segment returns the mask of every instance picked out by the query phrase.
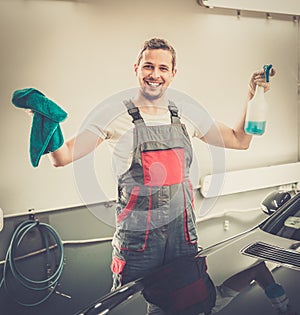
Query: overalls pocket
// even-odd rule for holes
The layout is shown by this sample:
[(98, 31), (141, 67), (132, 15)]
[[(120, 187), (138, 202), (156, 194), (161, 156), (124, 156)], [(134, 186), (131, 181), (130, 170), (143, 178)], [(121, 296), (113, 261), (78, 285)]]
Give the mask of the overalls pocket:
[[(125, 197), (128, 201), (125, 207), (123, 209), (121, 205), (118, 206), (117, 211), (117, 218), (116, 216), (117, 223), (120, 223), (126, 219), (134, 209), (135, 205), (136, 205), (140, 188), (139, 186), (135, 186), (132, 190), (130, 194), (127, 198)], [(122, 198), (119, 199), (122, 200)]]
[[(119, 250), (140, 251), (144, 251), (146, 247), (148, 237), (151, 218), (152, 198), (151, 194), (149, 195), (142, 189), (144, 193), (139, 194), (141, 190), (141, 186), (134, 186), (129, 195), (123, 191), (121, 195), (117, 209), (117, 228), (114, 239), (114, 244)], [(125, 204), (124, 204), (125, 200), (129, 201)]]
[(141, 155), (142, 164), (144, 177), (144, 184), (148, 186), (167, 186), (176, 184), (181, 183), (184, 177), (184, 149), (179, 147), (178, 148), (166, 149), (151, 150), (143, 148)]

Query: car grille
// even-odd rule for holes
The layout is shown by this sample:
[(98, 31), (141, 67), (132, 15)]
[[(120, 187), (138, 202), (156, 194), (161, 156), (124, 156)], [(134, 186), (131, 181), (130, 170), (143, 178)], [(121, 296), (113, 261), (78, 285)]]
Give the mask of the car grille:
[(293, 269), (300, 270), (300, 252), (295, 250), (287, 249), (276, 246), (262, 242), (256, 242), (248, 245), (240, 251), (241, 253), (249, 256), (277, 263)]

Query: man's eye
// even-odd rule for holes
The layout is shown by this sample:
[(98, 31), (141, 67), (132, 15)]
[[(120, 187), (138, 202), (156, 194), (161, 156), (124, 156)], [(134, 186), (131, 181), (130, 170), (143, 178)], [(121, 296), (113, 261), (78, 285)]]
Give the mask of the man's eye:
[(161, 67), (160, 70), (164, 72), (168, 71), (168, 68), (164, 67)]
[(146, 69), (152, 69), (152, 66), (150, 65), (144, 65), (143, 68)]

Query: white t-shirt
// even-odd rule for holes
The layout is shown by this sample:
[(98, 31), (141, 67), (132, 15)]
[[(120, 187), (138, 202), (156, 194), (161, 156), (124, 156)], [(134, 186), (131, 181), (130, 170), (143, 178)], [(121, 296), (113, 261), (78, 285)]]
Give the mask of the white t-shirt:
[[(112, 160), (114, 172), (116, 175), (120, 175), (129, 169), (131, 163), (133, 151), (133, 133), (134, 123), (132, 122), (132, 118), (128, 113), (124, 104), (118, 115), (111, 115), (115, 117), (109, 119), (109, 122), (104, 123), (104, 117), (108, 118), (109, 115), (100, 108), (90, 117), (84, 128), (94, 133), (101, 138), (106, 140), (112, 155)], [(205, 110), (199, 109), (196, 113), (190, 112), (190, 114), (186, 116), (184, 112), (180, 110), (179, 115), (181, 118), (181, 123), (185, 125), (190, 139), (203, 136), (209, 129), (213, 123), (213, 121), (206, 112)], [(140, 112), (145, 124), (149, 126), (171, 124), (170, 112), (166, 107), (166, 111), (162, 114), (151, 114), (145, 113), (141, 110)], [(195, 117), (196, 114), (200, 115), (202, 111), (203, 117)], [(193, 115), (195, 119), (192, 120)]]

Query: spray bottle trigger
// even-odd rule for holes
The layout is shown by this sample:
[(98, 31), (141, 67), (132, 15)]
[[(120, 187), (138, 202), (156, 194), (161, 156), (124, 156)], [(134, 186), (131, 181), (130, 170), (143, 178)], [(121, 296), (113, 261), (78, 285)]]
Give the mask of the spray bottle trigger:
[(263, 67), (265, 75), (266, 82), (269, 82), (269, 78), (271, 67), (272, 69), (272, 64), (266, 64), (268, 65), (264, 65)]

